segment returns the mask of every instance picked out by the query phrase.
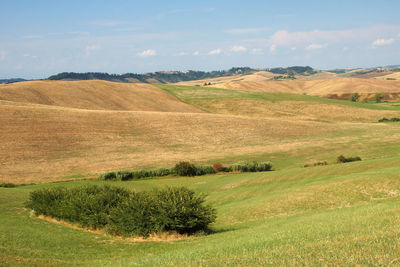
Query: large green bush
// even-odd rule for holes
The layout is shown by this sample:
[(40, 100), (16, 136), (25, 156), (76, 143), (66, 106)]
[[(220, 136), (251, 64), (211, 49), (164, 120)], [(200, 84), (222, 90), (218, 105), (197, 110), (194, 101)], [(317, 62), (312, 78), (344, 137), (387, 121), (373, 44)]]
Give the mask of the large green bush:
[(209, 206), (204, 205), (204, 196), (198, 195), (186, 188), (173, 188), (135, 193), (118, 187), (90, 185), (73, 188), (57, 187), (46, 189), (42, 189), (31, 192), (26, 207), (34, 210), (35, 214), (49, 216), (78, 224), (84, 227), (94, 229), (104, 229), (110, 233), (126, 236), (140, 235), (145, 236), (155, 232), (174, 231), (181, 233), (193, 233), (200, 230), (207, 230), (209, 224), (215, 221), (215, 210)]

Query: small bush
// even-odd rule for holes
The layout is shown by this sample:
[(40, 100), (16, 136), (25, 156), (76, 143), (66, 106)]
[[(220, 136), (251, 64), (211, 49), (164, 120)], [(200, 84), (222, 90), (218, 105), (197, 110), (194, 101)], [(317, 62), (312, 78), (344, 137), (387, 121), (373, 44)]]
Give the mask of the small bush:
[(341, 155), (337, 157), (337, 163), (344, 163), (356, 161), (361, 161), (361, 158), (357, 156), (355, 157), (349, 157), (347, 158), (342, 155)]
[(105, 180), (114, 180), (118, 177), (117, 176), (115, 172), (107, 172), (103, 174), (100, 177)]
[(206, 166), (198, 165), (194, 167), (196, 168), (196, 174), (194, 175), (199, 176), (210, 174), (214, 174), (218, 172), (210, 166)]
[(231, 171), (246, 172), (254, 172), (271, 171), (272, 169), (272, 164), (269, 162), (265, 162), (259, 163), (255, 161), (251, 163), (239, 164), (232, 165), (230, 169)]
[(137, 235), (146, 236), (152, 233), (164, 231), (176, 231), (180, 233), (192, 233), (202, 230), (207, 230), (208, 225), (215, 221), (216, 216), (213, 208), (204, 204), (205, 195), (197, 195), (191, 190), (184, 188), (173, 188), (136, 193), (117, 187), (91, 185), (73, 188), (57, 187), (46, 189), (42, 189), (31, 192), (25, 207), (33, 209), (36, 215), (44, 215), (78, 224), (84, 227), (95, 229), (106, 229), (109, 233), (127, 236)]
[(351, 96), (350, 100), (353, 102), (357, 102), (359, 100), (360, 96), (358, 93), (355, 93)]
[(174, 171), (177, 175), (182, 176), (195, 176), (196, 174), (196, 167), (192, 164), (191, 163), (182, 161), (182, 162), (177, 163), (174, 168)]
[(12, 183), (2, 183), (1, 182), (0, 187), (7, 188), (13, 188), (17, 186), (18, 185), (16, 185)]
[(400, 118), (394, 118), (388, 119), (385, 117), (377, 121), (380, 122), (400, 122)]
[(218, 163), (214, 163), (212, 167), (216, 172), (225, 172), (229, 171), (229, 168), (223, 166), (222, 164)]
[(130, 180), (134, 177), (133, 176), (132, 172), (126, 171), (118, 171), (116, 174), (116, 178), (123, 181)]

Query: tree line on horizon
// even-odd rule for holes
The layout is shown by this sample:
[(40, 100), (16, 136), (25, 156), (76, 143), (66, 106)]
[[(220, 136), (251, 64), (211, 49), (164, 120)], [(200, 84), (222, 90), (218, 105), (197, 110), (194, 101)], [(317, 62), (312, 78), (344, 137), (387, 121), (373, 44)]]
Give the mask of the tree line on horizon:
[[(187, 71), (164, 71), (141, 74), (132, 73), (118, 74), (113, 74), (98, 72), (89, 72), (83, 73), (69, 72), (65, 72), (50, 76), (47, 80), (102, 80), (120, 82), (131, 82), (135, 81), (143, 83), (152, 83), (156, 82), (161, 83), (173, 83), (183, 81), (199, 80), (227, 76), (231, 76), (241, 74), (250, 74), (261, 70), (259, 69), (254, 69), (247, 67), (236, 67), (228, 70), (212, 71), (208, 72), (202, 71), (195, 71), (191, 70)], [(292, 66), (294, 67), (262, 69), (277, 74), (285, 74), (292, 75), (296, 74), (305, 75), (310, 75), (316, 72), (312, 67), (306, 66)]]

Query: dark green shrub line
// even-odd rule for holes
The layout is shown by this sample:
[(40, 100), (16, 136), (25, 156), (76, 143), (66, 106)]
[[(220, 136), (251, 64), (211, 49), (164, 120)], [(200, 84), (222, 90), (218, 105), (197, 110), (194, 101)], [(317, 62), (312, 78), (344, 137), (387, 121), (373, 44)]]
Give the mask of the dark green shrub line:
[(220, 172), (253, 172), (272, 171), (272, 164), (269, 162), (263, 162), (259, 163), (254, 161), (250, 163), (236, 164), (226, 167), (219, 163), (212, 164), (214, 166), (195, 165), (188, 162), (180, 162), (176, 164), (174, 168), (162, 168), (155, 170), (124, 171), (111, 172), (107, 172), (101, 175), (100, 174), (100, 178), (106, 180), (122, 180), (120, 181), (143, 179), (145, 178), (167, 176), (169, 175), (186, 176), (192, 177), (195, 176), (200, 176), (210, 174), (214, 174)]
[(395, 117), (395, 118), (388, 119), (384, 117), (385, 118), (383, 118), (377, 121), (380, 122), (400, 122), (400, 118)]
[(337, 163), (344, 163), (356, 161), (360, 161), (363, 160), (359, 157), (358, 156), (354, 157), (347, 157), (347, 158), (342, 155), (341, 154), (338, 158), (337, 156)]
[(162, 190), (155, 190), (135, 193), (118, 187), (89, 185), (73, 188), (58, 187), (37, 190), (30, 193), (30, 197), (25, 206), (33, 210), (36, 215), (43, 215), (78, 224), (83, 227), (93, 229), (103, 229), (110, 234), (126, 236), (147, 236), (153, 233), (173, 231), (183, 234), (190, 234), (200, 231), (207, 231), (209, 224), (215, 221), (216, 215), (214, 208), (204, 204), (205, 196), (196, 194), (187, 188), (170, 188)]
[(0, 183), (0, 187), (7, 188), (13, 188), (17, 186), (16, 184), (10, 183)]

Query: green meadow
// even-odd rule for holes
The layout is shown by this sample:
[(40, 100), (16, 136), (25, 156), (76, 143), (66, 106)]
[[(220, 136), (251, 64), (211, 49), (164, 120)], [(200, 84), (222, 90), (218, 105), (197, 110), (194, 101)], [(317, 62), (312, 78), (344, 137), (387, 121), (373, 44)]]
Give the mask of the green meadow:
[(185, 186), (197, 192), (208, 194), (207, 201), (217, 209), (218, 219), (211, 227), (213, 231), (210, 235), (192, 236), (172, 241), (138, 242), (86, 231), (40, 219), (23, 207), (31, 190), (47, 187), (105, 183), (98, 180), (21, 186), (14, 188), (0, 188), (0, 258), (3, 265), (63, 265), (172, 266), (281, 265), (342, 265), (394, 266), (400, 264), (400, 175), (400, 156), (387, 158), (366, 160), (357, 162), (305, 168), (301, 167), (282, 169), (274, 172), (221, 174), (190, 178), (172, 177), (136, 181), (107, 183), (139, 191), (156, 187)]

